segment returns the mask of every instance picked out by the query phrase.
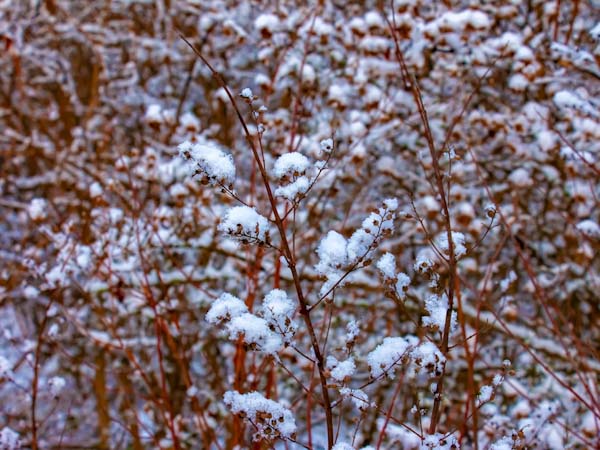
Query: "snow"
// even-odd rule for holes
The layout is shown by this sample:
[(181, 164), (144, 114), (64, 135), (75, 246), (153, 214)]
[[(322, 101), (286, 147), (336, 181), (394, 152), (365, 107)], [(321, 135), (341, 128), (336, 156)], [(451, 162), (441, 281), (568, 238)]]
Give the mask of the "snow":
[(435, 198), (435, 197), (429, 195), (427, 196), (426, 196), (421, 199), (421, 203), (424, 209), (429, 213), (435, 213), (440, 212), (441, 208), (441, 207), (439, 203)]
[(584, 151), (579, 151), (577, 152), (573, 149), (567, 146), (563, 146), (565, 147), (561, 147), (560, 156), (567, 161), (582, 161), (586, 162), (590, 164), (594, 164), (594, 156), (590, 152)]
[(280, 23), (279, 19), (275, 14), (262, 14), (257, 17), (254, 22), (254, 25), (257, 30), (261, 32), (266, 31), (272, 34), (279, 29)]
[(239, 316), (234, 317), (227, 325), (230, 339), (234, 340), (240, 337), (243, 337), (244, 342), (249, 345), (256, 348), (265, 353), (271, 355), (275, 355), (283, 346), (282, 338), (274, 332), (270, 330), (268, 321), (251, 313), (244, 313)]
[(103, 189), (99, 182), (95, 182), (90, 185), (89, 189), (90, 197), (92, 198), (96, 198), (102, 196), (103, 192)]
[(154, 123), (161, 123), (164, 121), (164, 117), (163, 113), (162, 108), (159, 104), (152, 104), (147, 107), (144, 118), (147, 122)]
[(21, 443), (18, 434), (9, 427), (4, 427), (0, 432), (0, 449), (5, 450), (16, 450), (21, 448)]
[(66, 381), (61, 377), (56, 376), (51, 378), (48, 381), (48, 387), (50, 392), (53, 397), (59, 397), (66, 384)]
[(419, 369), (424, 369), (431, 376), (439, 376), (441, 373), (446, 360), (443, 355), (435, 344), (429, 341), (425, 341), (413, 348), (410, 354), (411, 358)]
[[(242, 394), (254, 389), (298, 415), (298, 442), (265, 442), (256, 445), (292, 448), (303, 444), (321, 448), (326, 442), (322, 394), (314, 362), (317, 345), (322, 352), (326, 383), (334, 403), (335, 439), (358, 447), (381, 440), (382, 448), (419, 448), (431, 422), (431, 407), (436, 397), (441, 403), (438, 431), (445, 433), (471, 422), (467, 395), (480, 404), (478, 429), (461, 436), (463, 445), (500, 450), (522, 431), (531, 435), (522, 445), (540, 448), (595, 447), (600, 423), (585, 404), (594, 401), (593, 379), (600, 365), (589, 347), (599, 332), (593, 325), (598, 279), (597, 249), (600, 237), (597, 168), (600, 152), (599, 99), (597, 90), (600, 23), (591, 12), (599, 0), (581, 3), (571, 31), (559, 23), (560, 43), (551, 41), (553, 18), (572, 18), (570, 2), (536, 2), (536, 14), (528, 14), (522, 0), (436, 3), (398, 0), (382, 9), (373, 2), (350, 2), (342, 8), (328, 2), (316, 9), (243, 2), (171, 2), (185, 17), (184, 29), (233, 90), (254, 137), (249, 143), (225, 92), (184, 42), (163, 31), (164, 2), (135, 18), (119, 9), (150, 5), (151, 0), (123, 0), (114, 4), (108, 21), (86, 9), (69, 8), (73, 20), (56, 22), (42, 6), (36, 20), (50, 23), (86, 64), (102, 63), (91, 94), (65, 54), (44, 31), (28, 33), (26, 5), (4, 0), (0, 10), (9, 25), (4, 62), (21, 62), (26, 91), (12, 105), (18, 114), (0, 114), (11, 151), (5, 152), (7, 176), (2, 182), (4, 220), (0, 250), (4, 326), (0, 334), (0, 382), (5, 403), (0, 427), (9, 426), (29, 445), (26, 415), (37, 333), (23, 314), (53, 301), (45, 334), (56, 353), (39, 361), (40, 418), (46, 430), (41, 447), (61, 444), (56, 430), (68, 414), (85, 418), (93, 408), (91, 383), (72, 384), (93, 364), (93, 350), (77, 361), (68, 358), (72, 346), (123, 351), (136, 360), (153, 362), (131, 372), (133, 396), (144, 399), (143, 372), (156, 370), (156, 332), (164, 331), (185, 342), (191, 377), (181, 392), (210, 407), (202, 430), (212, 446), (235, 441), (222, 394), (235, 387)], [(553, 330), (551, 316), (538, 314), (533, 285), (516, 260), (500, 217), (536, 251), (530, 261), (550, 304), (578, 317), (574, 329)], [(417, 78), (433, 141), (452, 140), (433, 160), (427, 149), (417, 104), (409, 87), (403, 85), (387, 21), (393, 17), (408, 71)], [(142, 441), (173, 447), (161, 402), (139, 409)], [(463, 298), (449, 309), (447, 253), (456, 244)], [(91, 102), (89, 120), (61, 123), (62, 103), (42, 88), (57, 78), (69, 111), (79, 118)], [(391, 415), (418, 432), (396, 439), (393, 419), (383, 431), (391, 395), (397, 386), (401, 400)], [(443, 356), (440, 332), (449, 318), (455, 329), (459, 306), (468, 339), (454, 331)], [(465, 348), (477, 343), (474, 390), (465, 383)], [(318, 343), (302, 322), (294, 277), (309, 307)], [(256, 146), (277, 204), (271, 205), (249, 147)], [(557, 402), (550, 428), (533, 412), (544, 399)], [(284, 255), (272, 208), (280, 212), (293, 255)], [(432, 168), (438, 162), (451, 216), (445, 217)], [(183, 435), (194, 418), (187, 406), (173, 424)], [(247, 419), (237, 443), (249, 447), (254, 425)], [(460, 107), (474, 89), (477, 94), (463, 118)], [(108, 364), (107, 377), (113, 387), (119, 367)], [(501, 364), (507, 354), (515, 357), (514, 371)], [(521, 382), (506, 392), (502, 376)], [(433, 376), (445, 367), (445, 390)], [(402, 380), (401, 385), (382, 378), (386, 370)], [(394, 337), (401, 343), (386, 348), (383, 340)], [(398, 206), (408, 212), (399, 221), (394, 219)], [(42, 99), (43, 113), (27, 100)], [(374, 203), (393, 193), (399, 197), (378, 205)], [(443, 230), (446, 220), (453, 226), (451, 237)], [(110, 411), (118, 411), (118, 399), (111, 398)], [(581, 349), (568, 347), (573, 340), (583, 343)], [(154, 311), (147, 296), (159, 299)], [(447, 445), (432, 438), (431, 447)], [(132, 445), (127, 432), (122, 446)]]
[(540, 433), (545, 443), (548, 450), (564, 450), (565, 448), (563, 436), (563, 431), (555, 426), (554, 424), (546, 424), (542, 429)]
[(397, 210), (399, 205), (398, 200), (395, 198), (387, 198), (382, 202), (384, 207), (387, 211), (393, 212)]
[(200, 391), (197, 387), (192, 385), (186, 391), (186, 396), (190, 398), (197, 397), (200, 392)]
[(383, 343), (379, 345), (367, 355), (367, 361), (370, 369), (370, 373), (373, 378), (377, 378), (384, 375), (390, 378), (394, 379), (394, 373), (392, 369), (398, 364), (403, 357), (408, 357), (409, 352), (418, 344), (418, 339), (414, 336), (408, 336), (406, 337), (388, 337), (384, 338)]
[(354, 342), (356, 338), (360, 333), (360, 329), (357, 321), (353, 320), (351, 320), (346, 326), (346, 330), (345, 341), (348, 343)]
[(501, 385), (504, 380), (504, 378), (502, 375), (498, 374), (496, 374), (493, 379), (492, 384), (496, 388)]
[(34, 198), (29, 205), (27, 210), (30, 217), (34, 220), (41, 220), (47, 217), (47, 212), (46, 214), (47, 207), (47, 200), (40, 198)]
[(380, 259), (377, 263), (377, 267), (383, 275), (385, 279), (394, 279), (396, 275), (395, 273), (396, 269), (396, 265), (395, 258), (391, 253), (387, 252)]
[(23, 294), (26, 298), (31, 299), (36, 298), (38, 297), (40, 293), (39, 291), (36, 287), (32, 286), (26, 286), (23, 291)]
[(224, 321), (228, 321), (243, 314), (248, 312), (248, 309), (244, 302), (238, 298), (228, 293), (223, 293), (212, 305), (207, 314), (206, 319), (209, 323), (216, 324)]
[(258, 392), (250, 392), (245, 394), (241, 394), (236, 391), (227, 391), (224, 396), (224, 402), (234, 414), (243, 414), (244, 418), (252, 423), (257, 429), (255, 437), (272, 439), (274, 437), (289, 438), (293, 438), (297, 429), (294, 417), (291, 411), (283, 406), (279, 403), (266, 398)]
[(276, 177), (280, 179), (286, 177), (296, 177), (304, 174), (309, 167), (310, 163), (307, 157), (298, 152), (291, 152), (282, 155), (277, 159), (274, 165), (273, 171)]
[(186, 112), (181, 116), (180, 121), (181, 126), (185, 129), (189, 131), (193, 131), (197, 132), (201, 130), (201, 125), (200, 121), (194, 114), (190, 112)]
[(267, 294), (263, 300), (262, 307), (262, 316), (272, 328), (276, 332), (280, 333), (285, 343), (289, 344), (293, 336), (296, 331), (297, 327), (293, 320), (293, 317), (296, 307), (293, 301), (287, 296), (286, 292), (280, 289), (274, 289)]
[(350, 29), (355, 32), (361, 34), (366, 34), (367, 30), (367, 26), (363, 18), (359, 17), (353, 17), (348, 24), (349, 29)]
[(249, 88), (245, 88), (241, 91), (240, 96), (243, 98), (247, 100), (252, 100), (253, 98), (253, 93), (251, 89)]
[(533, 185), (533, 181), (530, 173), (527, 169), (523, 168), (517, 168), (510, 173), (508, 179), (512, 185), (518, 188), (525, 188), (529, 187)]
[(478, 407), (485, 403), (489, 402), (492, 398), (494, 391), (493, 387), (488, 385), (485, 385), (480, 388), (477, 398)]
[[(392, 423), (388, 423), (386, 427), (386, 433), (390, 440), (394, 443), (401, 444), (400, 448), (404, 450), (420, 448), (421, 444), (421, 440), (418, 434), (412, 432), (401, 426), (393, 425)], [(384, 422), (381, 418), (377, 422), (378, 427), (382, 428)]]
[[(467, 250), (465, 246), (465, 237), (463, 233), (452, 231), (451, 234), (453, 243), (454, 251), (455, 258), (458, 259), (462, 257), (466, 254)], [(444, 255), (449, 256), (450, 252), (450, 247), (448, 243), (448, 234), (444, 230), (438, 237), (436, 241), (437, 246), (441, 251)]]
[(346, 387), (342, 387), (339, 391), (344, 398), (349, 397), (351, 400), (355, 408), (361, 412), (367, 410), (371, 406), (368, 395), (364, 391), (360, 389), (353, 389)]
[(600, 419), (596, 418), (592, 411), (588, 411), (583, 415), (582, 422), (582, 430), (587, 434), (591, 436), (600, 435)]
[(484, 209), (487, 216), (490, 217), (490, 218), (495, 216), (496, 214), (496, 208), (494, 204), (487, 204)]
[(11, 375), (12, 370), (10, 362), (4, 357), (0, 355), (0, 379), (5, 378), (9, 378)]
[(582, 221), (577, 224), (576, 228), (585, 235), (589, 237), (598, 238), (600, 239), (600, 227), (597, 223), (590, 219), (587, 219)]
[(402, 272), (401, 272), (397, 274), (397, 281), (395, 287), (397, 293), (401, 299), (404, 299), (409, 286), (411, 282), (411, 281), (408, 275)]
[(268, 87), (271, 83), (271, 79), (266, 75), (261, 73), (257, 73), (254, 78), (254, 82), (257, 86), (262, 87)]
[(349, 94), (349, 90), (347, 86), (344, 86), (336, 84), (332, 84), (329, 88), (328, 93), (328, 97), (331, 101), (336, 102), (344, 107), (347, 103)]
[(448, 436), (444, 435), (440, 433), (435, 434), (431, 435), (426, 435), (421, 445), (421, 450), (454, 450), (460, 448), (457, 441), (456, 437), (452, 435)]
[(590, 36), (596, 41), (600, 41), (600, 22), (597, 22), (595, 26), (590, 29), (589, 32)]
[(320, 142), (320, 148), (322, 152), (327, 153), (331, 153), (333, 150), (333, 140), (331, 139), (325, 139)]
[(226, 321), (226, 327), (230, 339), (235, 340), (242, 336), (244, 342), (252, 348), (274, 356), (282, 349), (284, 342), (289, 343), (295, 331), (294, 325), (290, 320), (294, 308), (284, 291), (274, 290), (269, 293), (264, 300), (263, 311), (264, 319), (249, 312), (247, 306), (238, 298), (226, 293), (222, 294), (212, 305), (205, 318), (209, 323), (216, 324)]
[[(489, 450), (513, 450), (515, 447), (515, 442), (511, 437), (505, 436), (490, 445)], [(517, 444), (517, 449), (518, 447), (518, 442)]]
[(234, 182), (236, 174), (236, 170), (232, 156), (226, 153), (215, 145), (210, 145), (203, 143), (193, 143), (186, 141), (178, 146), (179, 154), (188, 164), (191, 169), (193, 174), (202, 174), (202, 181), (208, 183), (213, 186), (219, 185), (232, 186)]
[(248, 243), (253, 241), (268, 242), (270, 235), (270, 227), (267, 219), (261, 215), (253, 208), (246, 206), (237, 206), (228, 210), (218, 228), (222, 232), (244, 243)]
[[(425, 303), (426, 310), (429, 312), (429, 316), (423, 316), (423, 324), (439, 330), (443, 332), (446, 318), (446, 312), (448, 308), (448, 299), (445, 293), (441, 295), (443, 296), (433, 295), (428, 298)], [(452, 332), (456, 327), (456, 311), (452, 312), (450, 329)]]
[(517, 91), (524, 91), (530, 84), (530, 82), (523, 74), (519, 73), (516, 73), (509, 77), (509, 87)]
[(351, 445), (345, 442), (337, 442), (332, 448), (332, 450), (355, 450), (355, 448)]
[(278, 187), (275, 191), (275, 195), (279, 197), (285, 198), (286, 200), (293, 201), (305, 195), (310, 187), (310, 181), (306, 176), (301, 176), (296, 179), (292, 182), (286, 185)]
[(315, 268), (317, 272), (326, 275), (332, 269), (338, 269), (347, 265), (348, 261), (347, 250), (346, 252), (347, 241), (342, 235), (337, 232), (332, 230), (327, 233), (326, 237), (322, 239), (317, 249), (317, 253), (319, 258), (319, 262)]
[(185, 196), (189, 194), (189, 191), (187, 187), (181, 183), (176, 183), (171, 186), (169, 190), (169, 194), (173, 197), (181, 197)]
[(326, 22), (320, 17), (316, 17), (314, 21), (314, 25), (309, 21), (302, 27), (301, 32), (306, 32), (310, 29), (311, 25), (312, 25), (312, 31), (319, 36), (329, 36), (334, 34), (335, 30), (331, 24)]
[(420, 273), (425, 273), (429, 270), (434, 266), (434, 260), (435, 256), (430, 248), (427, 247), (419, 251), (417, 255), (416, 260), (414, 264), (414, 270)]
[(336, 381), (342, 383), (347, 379), (353, 376), (356, 370), (356, 365), (354, 360), (355, 359), (351, 357), (344, 361), (338, 361), (334, 356), (328, 356), (326, 363), (327, 368), (330, 372), (332, 378)]
[(582, 111), (584, 113), (596, 118), (600, 117), (600, 111), (596, 108), (588, 101), (584, 99), (574, 92), (562, 90), (554, 94), (553, 100), (556, 105), (560, 108), (574, 109)]
[(491, 24), (489, 17), (484, 12), (472, 9), (469, 9), (458, 12), (450, 11), (445, 12), (436, 20), (429, 23), (425, 29), (431, 33), (436, 34), (442, 31), (460, 32), (469, 27), (475, 28), (477, 30), (482, 30), (488, 28)]
[(317, 76), (315, 69), (309, 64), (307, 63), (306, 62), (302, 68), (302, 80), (303, 84), (308, 85), (312, 85), (315, 83)]
[(377, 11), (368, 11), (364, 16), (364, 20), (368, 27), (373, 28), (386, 29), (386, 24), (381, 14)]
[(507, 275), (505, 278), (500, 281), (500, 288), (501, 292), (506, 292), (510, 287), (517, 279), (517, 275), (516, 274), (512, 269)]
[(348, 241), (347, 250), (348, 257), (352, 262), (359, 258), (368, 257), (373, 248), (378, 238), (384, 234), (391, 233), (394, 228), (393, 221), (395, 217), (394, 211), (397, 209), (398, 204), (396, 199), (386, 199), (383, 203), (383, 207), (379, 208), (377, 212), (372, 213), (363, 221), (361, 229), (355, 231)]
[(362, 50), (372, 53), (384, 52), (392, 47), (392, 42), (388, 39), (383, 37), (375, 36), (364, 36), (361, 40), (358, 47)]

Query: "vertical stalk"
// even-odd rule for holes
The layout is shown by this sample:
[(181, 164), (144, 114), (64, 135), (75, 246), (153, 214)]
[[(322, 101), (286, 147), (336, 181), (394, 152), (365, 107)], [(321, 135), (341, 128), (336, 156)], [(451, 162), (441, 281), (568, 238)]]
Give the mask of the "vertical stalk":
[(257, 148), (256, 143), (249, 131), (246, 123), (224, 79), (203, 56), (184, 36), (179, 35), (208, 68), (213, 76), (225, 91), (234, 109), (243, 129), (262, 179), (275, 222), (281, 241), (283, 255), (291, 272), (298, 300), (300, 314), (308, 331), (319, 375), (323, 400), (323, 406), (325, 410), (328, 448), (332, 448), (334, 444), (334, 433), (332, 407), (327, 386), (327, 379), (325, 373), (325, 365), (324, 360), (310, 315), (309, 306), (303, 292), (299, 275), (297, 270), (295, 258), (288, 241), (283, 221), (277, 209), (277, 203), (274, 197), (266, 170)]

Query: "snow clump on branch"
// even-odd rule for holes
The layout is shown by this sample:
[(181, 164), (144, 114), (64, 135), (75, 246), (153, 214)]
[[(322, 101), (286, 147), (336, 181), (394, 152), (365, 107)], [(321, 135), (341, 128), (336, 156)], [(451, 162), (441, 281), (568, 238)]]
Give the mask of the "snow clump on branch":
[(188, 164), (194, 175), (200, 175), (202, 184), (209, 184), (212, 186), (221, 186), (231, 189), (235, 180), (236, 170), (232, 156), (214, 145), (208, 145), (204, 143), (193, 143), (186, 141), (178, 146), (179, 154)]
[(283, 185), (276, 189), (275, 195), (279, 196), (291, 201), (304, 195), (308, 190), (310, 186), (310, 180), (305, 174), (309, 167), (310, 163), (307, 157), (298, 152), (285, 153), (277, 159), (274, 165), (274, 174)]
[(17, 450), (21, 448), (21, 443), (18, 434), (9, 427), (4, 427), (0, 432), (0, 449), (5, 450)]
[(268, 244), (270, 241), (270, 232), (268, 220), (254, 210), (256, 209), (246, 206), (236, 206), (227, 211), (223, 220), (219, 226), (220, 231), (244, 244), (256, 243), (259, 244)]
[(227, 293), (222, 294), (212, 305), (206, 316), (206, 320), (212, 324), (226, 323), (229, 339), (234, 340), (242, 336), (244, 342), (252, 350), (256, 350), (275, 357), (282, 348), (289, 345), (298, 327), (292, 319), (295, 311), (295, 305), (283, 290), (275, 289), (266, 295), (263, 301), (262, 309), (258, 316), (249, 312), (245, 303), (237, 297)]
[(258, 392), (250, 392), (245, 394), (241, 394), (236, 391), (227, 391), (224, 396), (224, 401), (233, 413), (239, 415), (251, 423), (256, 427), (257, 431), (254, 436), (254, 440), (280, 438), (294, 438), (297, 428), (292, 412), (277, 402), (266, 398)]
[(205, 319), (212, 324), (216, 324), (224, 321), (228, 321), (243, 314), (248, 312), (248, 308), (242, 300), (228, 293), (223, 293), (212, 305), (207, 314)]
[(288, 346), (296, 331), (297, 327), (292, 318), (295, 311), (295, 306), (293, 301), (287, 296), (286, 292), (280, 289), (274, 289), (265, 296), (262, 307), (262, 314), (270, 329), (280, 334)]
[(397, 199), (386, 199), (378, 210), (372, 213), (362, 222), (362, 226), (347, 240), (340, 234), (334, 231), (329, 231), (325, 238), (321, 241), (317, 249), (319, 260), (314, 269), (327, 279), (320, 290), (320, 295), (327, 295), (331, 290), (347, 281), (349, 273), (356, 269), (369, 264), (371, 254), (378, 245), (383, 237), (391, 234), (394, 228), (395, 211), (398, 207)]
[(394, 369), (398, 364), (412, 362), (414, 363), (413, 374), (423, 369), (432, 376), (436, 376), (440, 374), (442, 368), (445, 363), (445, 358), (438, 348), (431, 342), (427, 341), (419, 344), (419, 339), (415, 336), (410, 335), (403, 337), (386, 337), (383, 342), (367, 355), (367, 361), (370, 369), (371, 377), (376, 378), (384, 376), (394, 379)]

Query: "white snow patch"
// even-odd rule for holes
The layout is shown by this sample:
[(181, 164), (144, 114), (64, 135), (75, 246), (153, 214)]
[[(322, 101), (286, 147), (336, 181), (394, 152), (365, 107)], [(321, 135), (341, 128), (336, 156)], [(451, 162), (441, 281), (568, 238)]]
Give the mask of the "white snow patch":
[(228, 321), (243, 314), (248, 312), (248, 309), (245, 303), (239, 298), (227, 293), (223, 293), (212, 305), (207, 314), (206, 319), (209, 323), (216, 324), (224, 321)]
[(33, 220), (39, 220), (43, 219), (47, 217), (47, 200), (40, 198), (33, 198), (27, 209), (28, 213)]
[(275, 437), (292, 438), (296, 432), (297, 429), (294, 417), (291, 411), (279, 403), (266, 398), (261, 394), (257, 392), (253, 392), (242, 394), (236, 391), (227, 391), (224, 396), (224, 403), (231, 409), (232, 413), (237, 414), (243, 413), (246, 420), (249, 420), (258, 429), (254, 437), (261, 438), (271, 438)]
[(342, 383), (344, 380), (353, 376), (356, 370), (356, 366), (354, 358), (350, 357), (344, 361), (338, 361), (334, 356), (328, 356), (327, 358), (326, 365), (330, 372), (332, 378), (338, 382)]
[(600, 226), (593, 220), (588, 219), (582, 221), (577, 224), (577, 229), (585, 235), (589, 237), (600, 238)]
[(232, 237), (237, 239), (243, 243), (247, 243), (255, 241), (266, 242), (269, 240), (270, 232), (269, 224), (267, 219), (261, 215), (253, 208), (246, 206), (237, 206), (228, 210), (218, 228), (222, 232)]
[(216, 146), (202, 143), (193, 143), (186, 141), (178, 146), (179, 154), (188, 164), (194, 175), (199, 174), (203, 175), (203, 180), (213, 186), (221, 184), (228, 186), (233, 185), (236, 173), (233, 157)]

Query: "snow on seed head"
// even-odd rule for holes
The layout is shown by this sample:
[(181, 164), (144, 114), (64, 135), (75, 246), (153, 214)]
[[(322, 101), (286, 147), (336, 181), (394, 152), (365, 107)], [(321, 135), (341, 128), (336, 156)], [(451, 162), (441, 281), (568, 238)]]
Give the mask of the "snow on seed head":
[(191, 170), (193, 175), (200, 175), (200, 179), (203, 184), (218, 185), (223, 185), (230, 188), (234, 183), (236, 171), (232, 156), (219, 148), (215, 145), (208, 145), (204, 143), (193, 143), (186, 141), (178, 146), (179, 154), (187, 163)]

